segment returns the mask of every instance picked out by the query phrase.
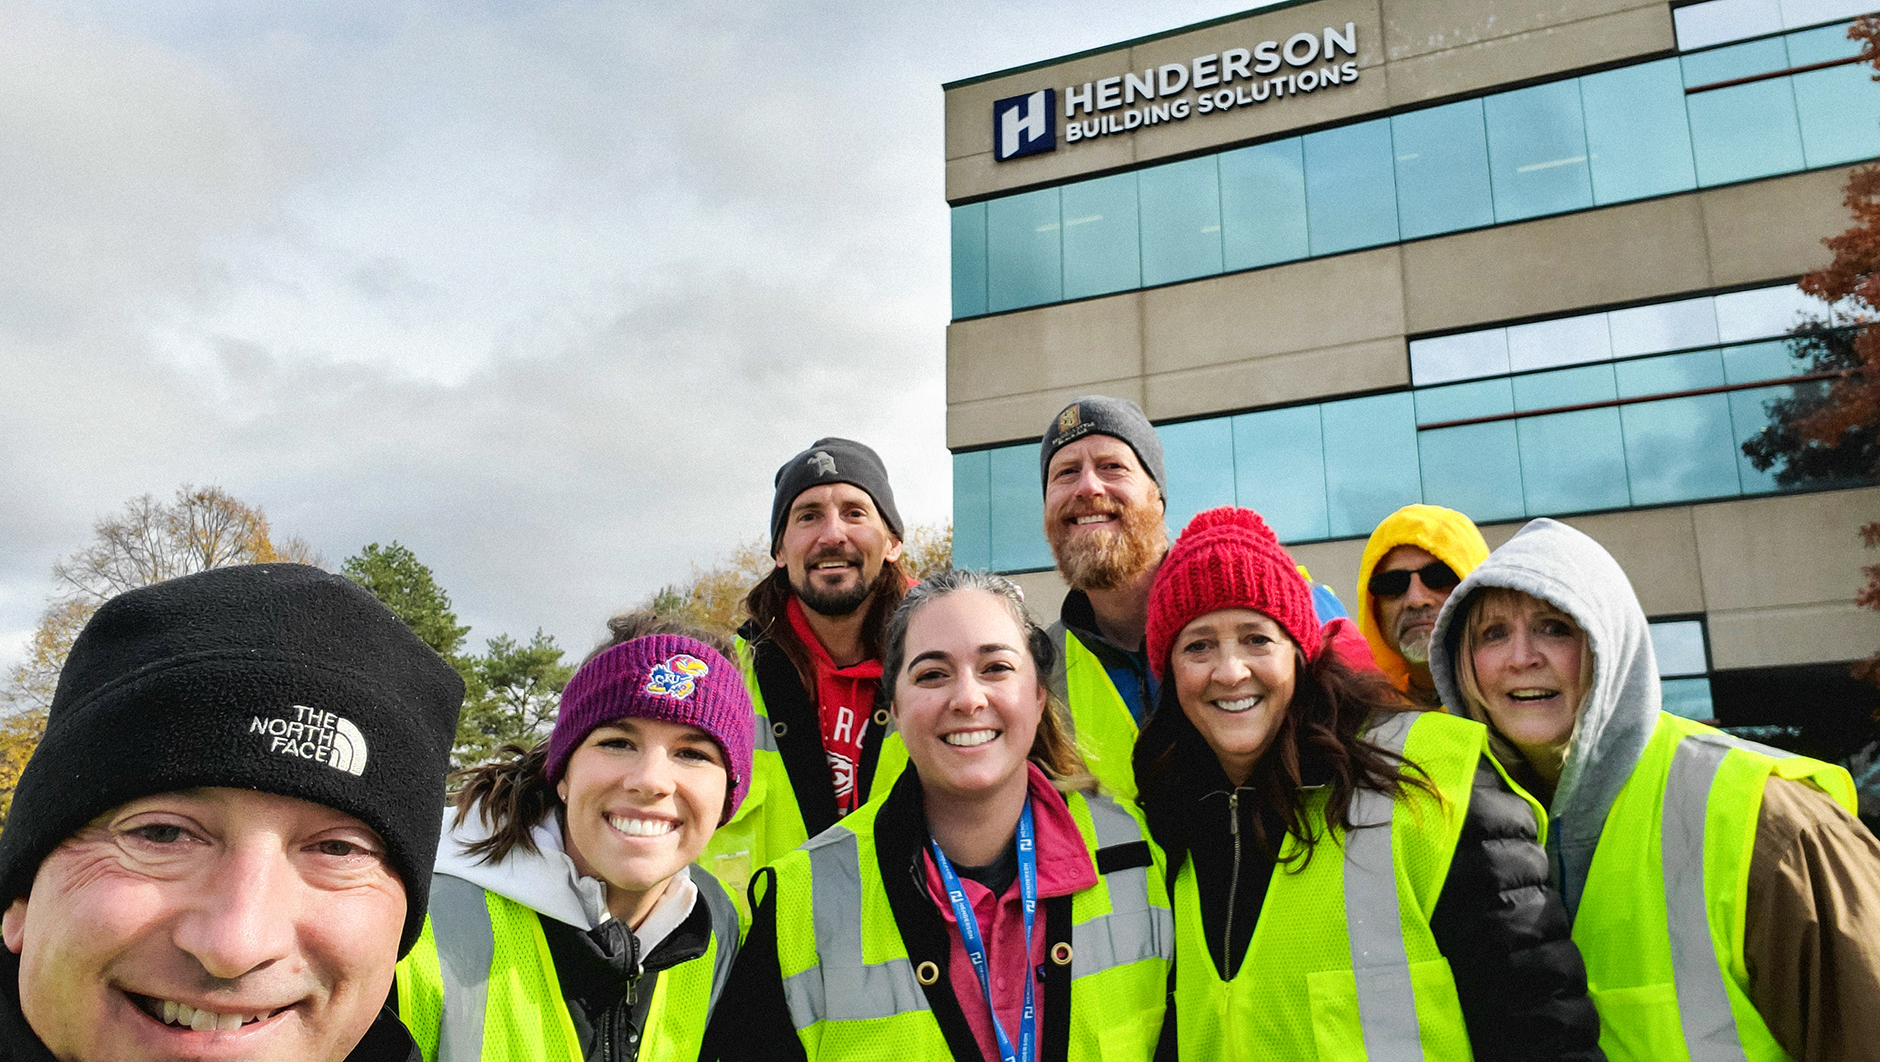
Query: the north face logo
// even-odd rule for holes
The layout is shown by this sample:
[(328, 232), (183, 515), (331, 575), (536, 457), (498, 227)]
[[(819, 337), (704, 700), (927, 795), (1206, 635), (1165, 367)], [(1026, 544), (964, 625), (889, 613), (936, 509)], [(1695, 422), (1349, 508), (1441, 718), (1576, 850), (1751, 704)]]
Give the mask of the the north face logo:
[(806, 460), (817, 476), (834, 476), (837, 472), (837, 466), (832, 456), (825, 451), (816, 451)]
[(252, 717), (250, 733), (265, 738), (269, 751), (298, 758), (320, 761), (329, 766), (356, 776), (361, 775), (368, 761), (367, 743), (361, 731), (350, 721), (334, 713), (294, 704), (295, 717), (291, 719)]

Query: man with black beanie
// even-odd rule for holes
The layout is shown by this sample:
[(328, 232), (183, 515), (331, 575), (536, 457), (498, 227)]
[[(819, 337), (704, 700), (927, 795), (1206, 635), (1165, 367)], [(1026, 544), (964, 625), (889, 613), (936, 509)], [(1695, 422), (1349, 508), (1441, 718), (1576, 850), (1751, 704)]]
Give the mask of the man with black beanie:
[(395, 965), (423, 930), (449, 756), (463, 693), (462, 679), (374, 597), (348, 580), (299, 564), (266, 564), (211, 570), (131, 591), (105, 602), (75, 640), (55, 692), (43, 740), (22, 773), (0, 843), (0, 883), (9, 901), (0, 923), (0, 1057), (17, 1060), (220, 1058), (293, 1062), (419, 1062), (421, 1055), (386, 1004)]
[(717, 830), (701, 861), (740, 897), (751, 873), (827, 828), (894, 782), (906, 762), (905, 747), (891, 731), (888, 712), (875, 704), (887, 620), (912, 582), (901, 565), (903, 528), (883, 461), (870, 447), (850, 439), (821, 438), (776, 471), (770, 534), (774, 570), (746, 596), (750, 620), (741, 628), (735, 647), (758, 718), (752, 788), (737, 816)]

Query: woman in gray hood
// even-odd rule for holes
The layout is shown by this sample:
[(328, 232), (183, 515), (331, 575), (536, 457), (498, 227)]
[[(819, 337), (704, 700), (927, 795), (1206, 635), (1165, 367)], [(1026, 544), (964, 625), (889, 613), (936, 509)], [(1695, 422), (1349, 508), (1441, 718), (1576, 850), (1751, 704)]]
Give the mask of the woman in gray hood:
[(1434, 627), (1432, 673), (1444, 703), (1488, 724), (1495, 754), (1549, 809), (1548, 853), (1553, 875), (1571, 916), (1602, 1025), (1601, 1046), (1611, 1060), (1880, 1059), (1880, 846), (1851, 813), (1855, 791), (1845, 769), (1730, 736), (1661, 711), (1659, 681), (1645, 614), (1619, 564), (1593, 539), (1556, 521), (1533, 520), (1468, 576), (1450, 596)]

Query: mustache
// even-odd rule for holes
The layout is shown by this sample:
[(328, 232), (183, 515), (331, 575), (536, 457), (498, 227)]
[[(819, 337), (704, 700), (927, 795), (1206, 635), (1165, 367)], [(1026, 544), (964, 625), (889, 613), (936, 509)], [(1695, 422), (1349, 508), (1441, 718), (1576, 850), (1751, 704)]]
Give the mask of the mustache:
[(851, 548), (834, 547), (811, 554), (805, 560), (806, 567), (811, 566), (829, 560), (839, 560), (854, 563), (859, 565), (861, 561), (860, 552)]
[(1060, 511), (1060, 520), (1073, 520), (1080, 517), (1092, 515), (1121, 516), (1123, 512), (1122, 506), (1106, 500), (1102, 501), (1095, 499), (1074, 499), (1066, 504)]

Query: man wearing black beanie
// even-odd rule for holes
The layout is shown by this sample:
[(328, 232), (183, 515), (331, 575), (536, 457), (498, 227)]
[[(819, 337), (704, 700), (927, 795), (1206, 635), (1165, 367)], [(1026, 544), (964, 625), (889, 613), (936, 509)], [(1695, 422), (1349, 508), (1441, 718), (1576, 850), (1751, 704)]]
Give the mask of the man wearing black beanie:
[(770, 541), (775, 567), (745, 599), (751, 618), (741, 629), (735, 646), (758, 719), (751, 794), (734, 818), (716, 832), (701, 862), (740, 896), (751, 873), (819, 833), (893, 783), (906, 762), (905, 746), (891, 731), (888, 712), (875, 706), (886, 622), (912, 582), (901, 565), (903, 527), (884, 464), (872, 448), (852, 440), (826, 436), (783, 463), (775, 475)]
[(448, 761), (463, 693), (459, 676), (370, 594), (347, 580), (303, 565), (267, 564), (212, 570), (131, 591), (105, 602), (78, 637), (62, 672), (43, 739), (21, 776), (0, 844), (0, 884), (9, 900), (0, 924), (0, 1057), (20, 1060), (208, 1057), (296, 1062), (418, 1062), (421, 1056), (385, 1003), (396, 963), (422, 932)]

